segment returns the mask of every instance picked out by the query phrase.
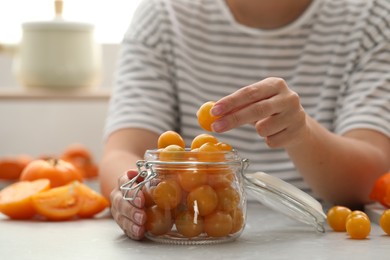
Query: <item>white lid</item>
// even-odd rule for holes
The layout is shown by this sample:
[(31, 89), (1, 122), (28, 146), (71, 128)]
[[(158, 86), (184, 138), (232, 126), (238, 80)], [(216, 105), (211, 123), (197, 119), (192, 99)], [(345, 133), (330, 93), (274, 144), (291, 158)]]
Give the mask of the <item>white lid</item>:
[(40, 30), (38, 31), (45, 30), (61, 30), (82, 31), (90, 31), (95, 27), (91, 24), (79, 22), (74, 22), (66, 21), (60, 18), (57, 18), (50, 21), (38, 21), (22, 23), (24, 24), (22, 26), (24, 30)]
[(54, 11), (55, 15), (53, 20), (45, 21), (41, 21), (27, 22), (22, 24), (23, 30), (30, 30), (43, 31), (47, 30), (56, 31), (60, 30), (77, 31), (89, 31), (93, 30), (94, 26), (92, 24), (80, 22), (75, 22), (64, 20), (62, 15), (63, 11), (63, 0), (54, 0)]
[(319, 202), (308, 194), (288, 183), (280, 179), (263, 172), (258, 172), (252, 173), (243, 174), (245, 180), (247, 191), (252, 193), (255, 199), (261, 203), (294, 219), (313, 226), (318, 232), (325, 232), (324, 223), (326, 219), (326, 215), (323, 211), (322, 206)]

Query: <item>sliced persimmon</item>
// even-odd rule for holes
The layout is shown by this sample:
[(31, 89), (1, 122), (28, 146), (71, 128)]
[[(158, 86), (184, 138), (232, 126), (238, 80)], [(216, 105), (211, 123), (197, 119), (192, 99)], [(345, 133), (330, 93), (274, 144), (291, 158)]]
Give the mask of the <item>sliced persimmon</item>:
[(44, 192), (50, 188), (50, 179), (39, 179), (32, 181), (21, 181), (11, 184), (0, 191), (0, 211), (4, 214), (13, 219), (28, 219), (33, 217), (36, 213), (35, 209), (32, 204), (32, 197), (40, 192)]
[(78, 194), (76, 188), (81, 182), (75, 181), (66, 185), (53, 188), (47, 191), (42, 192), (35, 194), (32, 198), (32, 203), (37, 213), (49, 220), (58, 221), (67, 220), (71, 219), (76, 216), (80, 210), (82, 206), (82, 198)]
[(82, 183), (78, 184), (80, 185), (75, 186), (75, 190), (78, 195), (82, 201), (82, 205), (80, 209), (77, 214), (79, 217), (86, 218), (92, 217), (98, 213), (99, 213), (109, 206), (109, 202), (108, 201), (105, 197), (88, 186)]

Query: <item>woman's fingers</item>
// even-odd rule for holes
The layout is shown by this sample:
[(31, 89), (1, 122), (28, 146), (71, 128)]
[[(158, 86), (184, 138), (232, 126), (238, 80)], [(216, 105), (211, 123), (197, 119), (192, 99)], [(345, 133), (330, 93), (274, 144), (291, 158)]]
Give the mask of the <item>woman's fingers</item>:
[(265, 138), (267, 145), (274, 148), (279, 147), (286, 147), (300, 140), (306, 124), (306, 114), (300, 102), (300, 98), (297, 94), (289, 88), (284, 80), (277, 78), (268, 78), (261, 81), (241, 89), (217, 101), (211, 111), (213, 115), (220, 117), (211, 125), (214, 132), (222, 133), (245, 124), (254, 124), (259, 135)]
[(213, 123), (212, 128), (215, 132), (224, 132), (245, 124), (251, 124), (272, 116), (291, 110), (296, 103), (293, 99), (297, 98), (299, 104), (299, 98), (295, 93), (290, 90), (284, 81), (273, 78), (269, 78), (254, 84), (243, 88), (230, 95), (223, 98), (215, 104), (212, 110), (213, 114), (216, 110), (222, 113), (221, 117)]
[(223, 116), (231, 113), (258, 101), (268, 99), (282, 91), (282, 89), (287, 87), (287, 85), (283, 79), (277, 78), (267, 78), (263, 80), (242, 88), (231, 94), (217, 101), (210, 112), (215, 116)]
[(118, 180), (118, 187), (120, 187), (124, 184), (128, 182), (130, 179), (126, 176), (128, 175), (122, 175)]
[(263, 119), (276, 114), (280, 112), (280, 111), (284, 105), (282, 102), (278, 102), (276, 97), (272, 97), (272, 98), (253, 103), (249, 105), (231, 113), (224, 116), (215, 121), (212, 125), (212, 129), (216, 132), (224, 132), (245, 124), (256, 122)]
[(306, 114), (302, 107), (302, 109), (292, 110), (288, 110), (283, 113), (278, 114), (267, 118), (263, 120), (258, 121), (255, 125), (256, 130), (260, 136), (264, 137), (266, 142), (269, 147), (274, 148), (278, 148), (282, 147), (286, 148), (293, 144), (299, 143), (303, 137), (307, 136), (306, 127)]
[(300, 105), (299, 98), (297, 95), (296, 101), (286, 98), (279, 98), (280, 100), (274, 102), (274, 105), (280, 108), (279, 112), (266, 116), (255, 121), (256, 129), (259, 135), (263, 137), (266, 137), (274, 135), (288, 128), (290, 128), (296, 124), (300, 124), (303, 118), (302, 117), (305, 113), (302, 107)]
[[(120, 189), (115, 189), (111, 194), (111, 213), (114, 219), (125, 233), (128, 236), (133, 239), (138, 240), (142, 239), (144, 235), (145, 230), (144, 225), (146, 221), (146, 214), (143, 208), (144, 204), (144, 197), (142, 192), (138, 192), (136, 197), (131, 201), (124, 199), (124, 191), (118, 190)], [(128, 175), (125, 175), (119, 178), (118, 183), (119, 187), (120, 187), (129, 181)], [(134, 190), (129, 190), (125, 197), (129, 198), (133, 197), (136, 191)]]
[(125, 200), (123, 200), (122, 193), (119, 191), (114, 191), (112, 197), (112, 203), (111, 212), (113, 217), (118, 224), (122, 229), (130, 238), (139, 240), (143, 238), (145, 230), (144, 229), (144, 225), (146, 221), (146, 216), (145, 212), (141, 209), (134, 207), (132, 204)]
[[(299, 138), (296, 133), (298, 128), (299, 124), (287, 124), (287, 122), (280, 118), (280, 115), (276, 115), (278, 116), (268, 118), (262, 121), (256, 122), (255, 127), (260, 136), (264, 137), (266, 142), (269, 147), (274, 148), (286, 147), (299, 141)], [(283, 123), (273, 123), (273, 121), (281, 122)]]

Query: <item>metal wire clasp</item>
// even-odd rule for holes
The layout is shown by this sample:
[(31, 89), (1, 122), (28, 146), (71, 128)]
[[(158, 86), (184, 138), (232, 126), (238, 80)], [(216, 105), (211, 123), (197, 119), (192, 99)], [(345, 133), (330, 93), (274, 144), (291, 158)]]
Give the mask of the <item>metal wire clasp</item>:
[[(149, 163), (143, 160), (138, 160), (136, 164), (138, 170), (138, 174), (127, 182), (120, 186), (120, 189), (123, 193), (123, 199), (128, 201), (133, 204), (133, 202), (145, 184), (149, 182), (157, 176), (157, 174), (153, 171), (152, 167), (152, 163)], [(137, 183), (138, 178), (143, 178), (142, 182)], [(136, 191), (134, 192), (133, 192), (129, 194), (130, 191)]]
[(244, 159), (241, 160), (241, 174), (244, 175), (245, 170), (249, 167), (250, 163), (249, 159), (244, 158)]

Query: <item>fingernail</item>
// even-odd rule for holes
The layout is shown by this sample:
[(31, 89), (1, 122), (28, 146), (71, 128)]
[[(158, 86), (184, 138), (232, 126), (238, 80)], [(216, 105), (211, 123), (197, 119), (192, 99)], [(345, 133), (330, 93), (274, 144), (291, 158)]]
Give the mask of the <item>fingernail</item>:
[(214, 105), (210, 112), (212, 112), (210, 113), (214, 116), (218, 116), (222, 115), (223, 111), (223, 107), (220, 105)]
[(217, 132), (221, 132), (225, 130), (227, 126), (226, 122), (222, 120), (214, 122), (211, 126), (213, 131)]
[(139, 207), (140, 209), (142, 206), (141, 199), (138, 197), (136, 197), (133, 202), (135, 206)]
[(140, 227), (137, 225), (132, 225), (131, 229), (133, 234), (137, 236), (139, 235), (140, 231)]
[(142, 224), (143, 218), (143, 214), (142, 214), (138, 212), (137, 211), (134, 215), (134, 219), (138, 224)]

